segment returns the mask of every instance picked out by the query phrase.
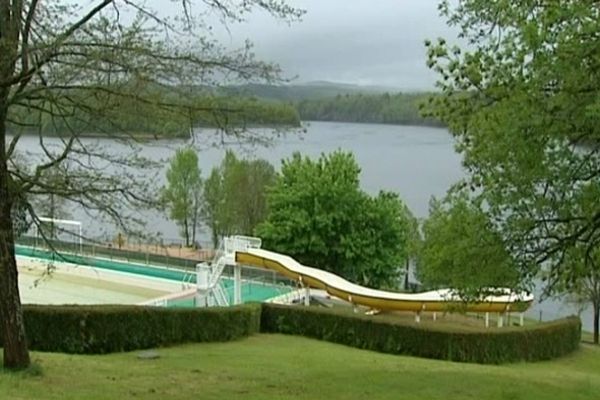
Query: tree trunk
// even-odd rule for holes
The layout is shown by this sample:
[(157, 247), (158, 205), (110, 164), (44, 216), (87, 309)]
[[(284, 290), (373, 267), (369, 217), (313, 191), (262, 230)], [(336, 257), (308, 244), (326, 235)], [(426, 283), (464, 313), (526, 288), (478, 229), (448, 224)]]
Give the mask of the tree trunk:
[(406, 260), (406, 264), (404, 280), (404, 289), (407, 290), (409, 289), (409, 280), (410, 264), (410, 260), (408, 257)]
[(183, 222), (184, 228), (184, 233), (185, 247), (189, 247), (189, 242), (190, 238), (188, 221), (185, 217)]
[(212, 234), (212, 238), (213, 246), (215, 250), (218, 248), (219, 242), (219, 236), (218, 229), (216, 224), (212, 224), (211, 229)]
[(599, 335), (600, 313), (600, 304), (596, 303), (594, 303), (593, 308), (594, 319), (593, 326), (593, 340), (594, 344), (598, 344), (599, 342)]
[(194, 208), (193, 210), (191, 234), (192, 234), (192, 246), (196, 247), (196, 237), (198, 221), (198, 203), (197, 194), (195, 195), (196, 197), (194, 203)]
[(26, 338), (23, 316), (18, 285), (18, 275), (15, 254), (13, 227), (11, 215), (12, 195), (9, 188), (10, 182), (7, 166), (5, 136), (6, 138), (5, 111), (0, 110), (0, 334), (2, 338), (4, 359), (4, 367), (9, 368), (27, 368), (30, 364), (30, 360)]

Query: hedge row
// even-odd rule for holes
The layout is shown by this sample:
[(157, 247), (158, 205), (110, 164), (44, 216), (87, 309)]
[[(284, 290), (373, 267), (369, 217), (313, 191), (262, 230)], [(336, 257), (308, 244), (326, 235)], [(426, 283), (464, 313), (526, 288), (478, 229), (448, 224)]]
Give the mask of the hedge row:
[(24, 317), (28, 339), (31, 349), (45, 351), (95, 354), (134, 350), (190, 342), (209, 342), (234, 340), (259, 332), (261, 308), (259, 304), (246, 305), (224, 308), (194, 309), (173, 309), (133, 306), (24, 306)]
[(127, 351), (191, 342), (210, 342), (235, 340), (258, 332), (277, 333), (300, 335), (380, 352), (477, 363), (498, 363), (518, 361), (534, 361), (555, 358), (566, 354), (578, 348), (581, 332), (581, 321), (574, 317), (528, 327), (467, 331), (450, 329), (442, 325), (432, 328), (388, 319), (310, 307), (251, 304), (225, 308), (191, 309), (173, 309), (133, 306), (24, 306), (25, 323), (31, 350), (94, 354)]
[(574, 351), (579, 345), (581, 333), (581, 323), (577, 316), (529, 327), (509, 327), (499, 330), (460, 331), (447, 328), (425, 328), (414, 324), (398, 322), (356, 314), (342, 313), (330, 310), (308, 307), (263, 304), (261, 318), (261, 332), (291, 334), (309, 337), (380, 352), (447, 360), (493, 364), (518, 361), (535, 361), (555, 358)]

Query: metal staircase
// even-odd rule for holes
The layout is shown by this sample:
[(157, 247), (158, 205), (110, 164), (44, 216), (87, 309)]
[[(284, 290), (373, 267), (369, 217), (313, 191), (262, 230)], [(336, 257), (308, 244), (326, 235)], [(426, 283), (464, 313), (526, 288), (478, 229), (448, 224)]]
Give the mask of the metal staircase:
[[(262, 241), (258, 238), (242, 236), (233, 236), (224, 238), (211, 263), (210, 263), (208, 279), (205, 286), (200, 277), (200, 270), (204, 269), (206, 271), (207, 267), (206, 264), (198, 264), (197, 267), (197, 302), (199, 306), (229, 306), (230, 302), (221, 281), (222, 274), (227, 265), (232, 265), (236, 268), (235, 255), (236, 251), (245, 251), (250, 248), (260, 248)], [(234, 286), (241, 286), (241, 281), (235, 284)]]

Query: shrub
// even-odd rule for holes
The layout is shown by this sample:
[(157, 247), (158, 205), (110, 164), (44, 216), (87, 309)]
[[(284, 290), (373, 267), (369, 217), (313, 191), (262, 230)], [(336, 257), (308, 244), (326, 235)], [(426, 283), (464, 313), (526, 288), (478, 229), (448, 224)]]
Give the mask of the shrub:
[(485, 329), (469, 331), (453, 329), (443, 326), (432, 328), (380, 318), (316, 308), (263, 304), (261, 318), (261, 331), (264, 332), (300, 335), (375, 351), (465, 362), (492, 363), (545, 360), (561, 356), (573, 351), (578, 347), (581, 334), (581, 323), (579, 318), (572, 317), (528, 327), (509, 327), (499, 330)]
[(135, 306), (25, 306), (24, 311), (25, 324), (30, 347), (35, 350), (71, 353), (82, 353), (93, 354), (126, 351), (190, 342), (205, 342), (234, 340), (250, 335), (259, 331), (261, 307), (257, 304), (222, 308), (198, 309), (171, 309)]

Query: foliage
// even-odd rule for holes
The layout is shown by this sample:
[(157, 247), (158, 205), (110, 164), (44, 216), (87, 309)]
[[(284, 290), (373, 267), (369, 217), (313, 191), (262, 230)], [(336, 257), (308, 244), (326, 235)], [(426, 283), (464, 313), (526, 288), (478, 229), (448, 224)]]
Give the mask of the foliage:
[(329, 82), (308, 82), (310, 83), (284, 84), (271, 84), (251, 83), (240, 85), (235, 85), (221, 88), (221, 91), (228, 95), (239, 96), (254, 96), (260, 99), (274, 100), (291, 103), (308, 100), (328, 98), (332, 98), (338, 95), (355, 94), (381, 94), (389, 89), (387, 88)]
[(261, 319), (261, 332), (267, 332), (300, 335), (347, 345), (354, 347), (381, 352), (456, 361), (492, 364), (520, 361), (535, 361), (552, 359), (572, 352), (578, 348), (581, 336), (581, 322), (577, 317), (573, 317), (528, 327), (506, 328), (492, 331), (484, 328), (476, 331), (467, 331), (441, 327), (437, 328), (424, 328), (414, 324), (395, 322), (374, 317), (310, 307), (286, 306), (270, 304), (264, 304)]
[(519, 265), (522, 277), (531, 278), (539, 274), (542, 264), (548, 271), (546, 292), (552, 292), (555, 285), (567, 277), (586, 271), (564, 262), (575, 243), (594, 250), (600, 242), (600, 204), (596, 200), (585, 209), (581, 206), (585, 198), (600, 185), (599, 119), (600, 60), (597, 56), (600, 44), (594, 36), (600, 29), (597, 4), (589, 2), (522, 2), (511, 4), (478, 0), (463, 0), (455, 4), (445, 1), (441, 8), (451, 24), (460, 28), (462, 37), (469, 45), (466, 51), (452, 46), (444, 39), (427, 43), (430, 67), (440, 75), (439, 86), (444, 94), (431, 101), (432, 114), (447, 124), (457, 139), (457, 148), (464, 154), (465, 165), (470, 175), (469, 183), (480, 193), (491, 217), (499, 227)]
[(162, 190), (162, 200), (166, 205), (169, 210), (171, 218), (177, 222), (181, 229), (181, 233), (185, 240), (185, 245), (189, 247), (191, 244), (195, 243), (196, 232), (198, 228), (200, 210), (202, 205), (202, 184), (196, 151), (192, 148), (186, 148), (177, 150), (166, 173), (167, 184)]
[(217, 246), (220, 237), (234, 234), (251, 235), (258, 224), (264, 220), (267, 214), (266, 193), (266, 188), (274, 183), (276, 176), (275, 168), (266, 161), (261, 159), (252, 160), (238, 159), (233, 151), (227, 151), (225, 157), (220, 166), (214, 168), (205, 183), (204, 192), (204, 200), (205, 204), (203, 212), (204, 220), (211, 229), (213, 238), (213, 245)]
[(419, 109), (419, 104), (427, 99), (428, 95), (423, 93), (369, 94), (352, 94), (338, 95), (334, 97), (302, 100), (296, 104), (299, 114), (303, 120), (358, 122), (393, 124), (441, 126), (440, 122), (430, 117), (421, 117)]
[(563, 274), (560, 281), (555, 284), (555, 292), (580, 306), (584, 309), (591, 304), (593, 312), (593, 342), (598, 345), (600, 337), (600, 251), (597, 247), (590, 251), (583, 245), (575, 245), (567, 252), (564, 263), (569, 265), (570, 275)]
[[(78, 105), (72, 107), (72, 115), (57, 122), (52, 117), (37, 110), (25, 107), (15, 107), (11, 112), (9, 130), (15, 132), (23, 131), (27, 133), (62, 136), (71, 131), (83, 136), (108, 136), (112, 137), (133, 136), (137, 138), (186, 138), (190, 136), (190, 130), (194, 127), (213, 127), (227, 130), (252, 126), (300, 126), (300, 120), (297, 112), (293, 106), (243, 97), (210, 96), (192, 91), (188, 97), (189, 104), (182, 110), (165, 110), (153, 104), (140, 104), (132, 99), (120, 99), (109, 109), (103, 109), (101, 114), (95, 111), (101, 106), (102, 99), (87, 97), (83, 94), (79, 95)], [(181, 88), (174, 87), (148, 89), (142, 86), (136, 90), (146, 91), (157, 102), (165, 102), (175, 101), (169, 91), (185, 91)], [(82, 105), (95, 112), (89, 113), (81, 110)]]
[(518, 272), (513, 259), (507, 251), (501, 236), (497, 233), (485, 213), (463, 194), (459, 193), (448, 197), (442, 201), (433, 198), (430, 204), (429, 217), (423, 222), (423, 232), (424, 238), (419, 261), (418, 275), (422, 283), (430, 287), (450, 287), (457, 290), (465, 296), (483, 294), (487, 289), (502, 287), (515, 288), (519, 283)]
[(133, 306), (73, 306), (29, 305), (24, 308), (25, 324), (30, 334), (28, 338), (31, 348), (40, 351), (89, 354), (111, 353), (194, 342), (231, 341), (260, 332), (301, 335), (381, 352), (470, 362), (491, 363), (544, 360), (559, 357), (576, 349), (579, 345), (581, 324), (578, 318), (571, 318), (525, 327), (497, 329), (465, 330), (448, 327), (422, 327), (409, 323), (376, 317), (310, 307), (285, 306), (269, 304), (251, 304), (232, 307), (201, 309), (173, 309)]
[(354, 282), (374, 287), (386, 286), (397, 287), (400, 275), (399, 268), (405, 259), (407, 250), (407, 229), (403, 203), (396, 194), (383, 192), (376, 197), (369, 196), (359, 188), (359, 168), (351, 154), (338, 151), (328, 155), (323, 155), (317, 160), (303, 157), (297, 153), (283, 163), (280, 177), (267, 195), (269, 211), (266, 221), (257, 227), (256, 234), (262, 238), (265, 247), (290, 255), (305, 265), (314, 266), (340, 275)]
[(151, 307), (129, 306), (45, 306), (25, 306), (24, 315), (30, 347), (35, 350), (55, 352), (97, 354), (135, 350), (183, 343), (196, 342), (226, 341), (238, 339), (258, 332), (260, 321), (260, 305), (246, 305), (224, 308), (198, 309), (170, 309)]
[[(210, 97), (201, 97), (196, 100), (196, 108), (206, 108), (208, 112), (199, 111), (193, 114), (193, 123), (198, 126), (223, 128), (234, 127), (275, 126), (286, 126), (295, 127), (300, 126), (300, 117), (297, 111), (292, 105), (270, 101), (260, 100), (253, 97), (221, 96), (214, 96)], [(221, 110), (219, 113), (212, 110)]]

